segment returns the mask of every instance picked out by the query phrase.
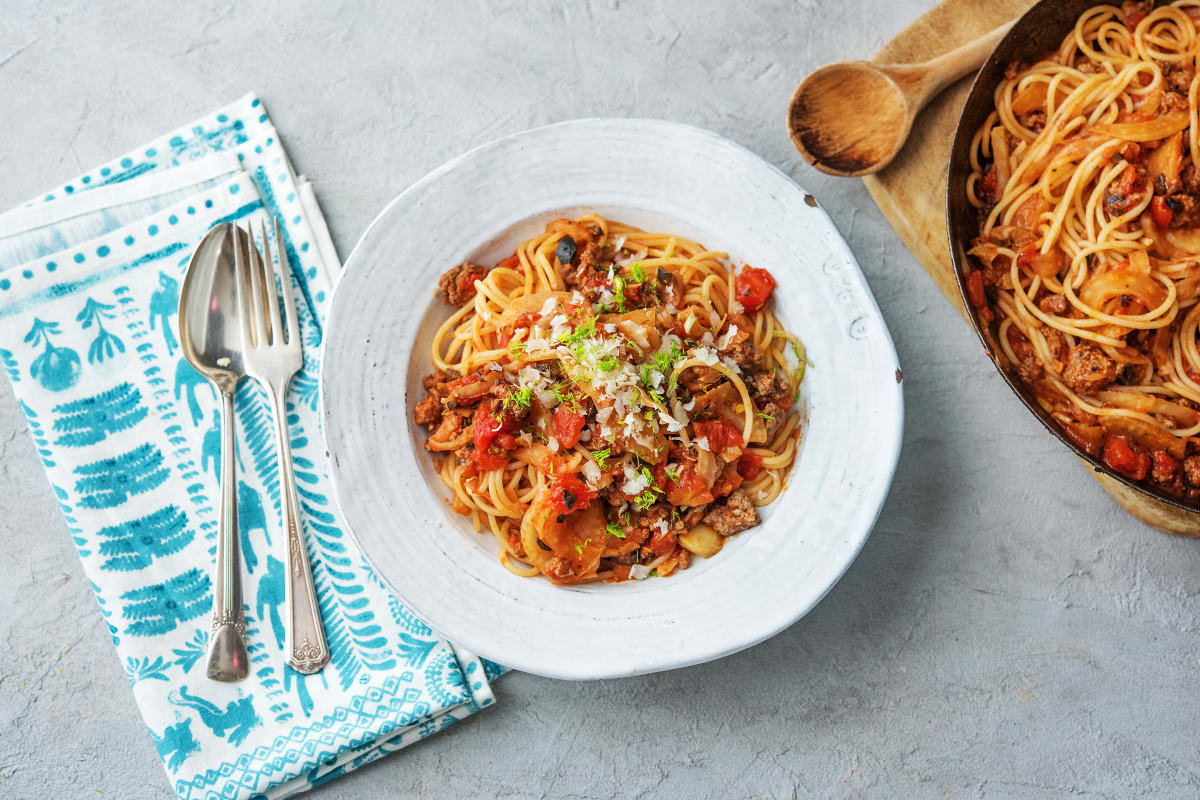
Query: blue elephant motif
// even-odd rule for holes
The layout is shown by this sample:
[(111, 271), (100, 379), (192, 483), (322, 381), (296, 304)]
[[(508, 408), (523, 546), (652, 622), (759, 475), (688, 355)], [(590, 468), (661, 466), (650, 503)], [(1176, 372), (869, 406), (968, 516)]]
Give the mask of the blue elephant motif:
[(70, 348), (54, 346), (50, 338), (51, 333), (57, 335), (61, 333), (58, 322), (46, 322), (35, 317), (32, 327), (23, 341), (35, 347), (41, 344), (45, 344), (45, 349), (31, 364), (30, 375), (46, 389), (55, 392), (65, 390), (75, 385), (80, 375), (81, 363), (78, 354)]
[(260, 494), (247, 483), (239, 480), (237, 498), (242, 557), (248, 571), (253, 572), (259, 562), (253, 547), (251, 532), (261, 530), (268, 546), (271, 542)]
[(269, 618), (278, 648), (282, 648), (284, 643), (284, 629), (279, 609), (284, 601), (284, 563), (268, 554), (266, 563), (267, 571), (259, 583), (256, 599), (256, 614), (261, 621)]
[(191, 719), (182, 719), (174, 724), (167, 727), (161, 736), (151, 730), (150, 732), (154, 740), (156, 748), (163, 759), (170, 757), (167, 761), (168, 768), (175, 772), (191, 754), (198, 752), (201, 748), (191, 732)]
[(218, 476), (220, 467), (221, 437), (221, 428), (219, 411), (215, 409), (212, 412), (212, 427), (204, 434), (201, 451), (201, 470), (206, 471), (209, 467), (210, 461), (214, 476)]
[(154, 330), (157, 322), (161, 327), (168, 354), (173, 354), (178, 343), (171, 329), (170, 318), (178, 312), (179, 294), (179, 282), (164, 272), (160, 272), (159, 277), (160, 288), (153, 293), (150, 300), (150, 329)]
[(253, 708), (253, 695), (243, 696), (231, 702), (223, 709), (210, 701), (189, 692), (187, 685), (181, 685), (178, 691), (169, 693), (170, 702), (179, 706), (194, 709), (198, 713), (200, 720), (215, 736), (226, 738), (232, 745), (237, 746), (243, 742), (250, 731), (263, 723)]
[(192, 367), (185, 359), (181, 358), (178, 362), (175, 376), (174, 389), (175, 400), (186, 399), (193, 426), (199, 426), (202, 420), (202, 413), (196, 393), (197, 386), (207, 386), (211, 389), (211, 384)]

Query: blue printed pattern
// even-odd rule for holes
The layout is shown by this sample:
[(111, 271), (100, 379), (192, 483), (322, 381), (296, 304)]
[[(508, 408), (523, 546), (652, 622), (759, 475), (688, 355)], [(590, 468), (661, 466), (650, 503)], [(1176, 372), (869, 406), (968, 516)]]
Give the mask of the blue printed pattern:
[[(228, 151), (236, 154), (242, 169), (178, 195), (171, 206), (148, 200), (146, 215), (114, 225), (108, 213), (47, 228), (44, 241), (26, 233), (17, 245), (0, 238), (0, 361), (11, 382), (159, 754), (180, 798), (282, 798), (324, 782), (444, 728), (493, 701), (488, 684), (504, 668), (457, 651), (423, 624), (386, 589), (341, 527), (330, 496), (315, 410), (321, 324), (331, 286), (283, 151), (258, 100), (251, 97), (48, 193), (28, 207)], [(306, 359), (288, 398), (289, 426), (306, 532), (333, 662), (319, 675), (301, 676), (283, 665), (283, 541), (273, 425), (262, 389), (247, 381), (236, 394), (239, 505), (250, 677), (239, 685), (215, 684), (204, 677), (216, 532), (220, 432), (215, 392), (180, 356), (177, 322), (179, 288), (192, 246), (217, 221), (260, 221), (268, 211), (281, 219), (284, 247), (292, 260)], [(17, 251), (38, 255), (22, 264), (3, 259)]]

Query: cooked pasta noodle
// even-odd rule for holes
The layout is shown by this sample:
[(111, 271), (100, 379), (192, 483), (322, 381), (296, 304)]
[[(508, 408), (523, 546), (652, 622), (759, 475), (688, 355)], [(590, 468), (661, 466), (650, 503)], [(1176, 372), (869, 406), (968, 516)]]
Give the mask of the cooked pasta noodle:
[(451, 495), (451, 507), (497, 539), (502, 565), (518, 576), (545, 575), (556, 583), (638, 579), (686, 568), (693, 555), (714, 556), (728, 536), (759, 523), (756, 508), (772, 503), (784, 488), (801, 436), (801, 420), (794, 408), (807, 361), (800, 339), (784, 329), (768, 306), (776, 282), (767, 271), (748, 266), (733, 271), (726, 255), (679, 236), (648, 232), (594, 215), (553, 221), (492, 268), (467, 262), (448, 271), (438, 283), (444, 300), (458, 308), (437, 330), (429, 356), (436, 371), (425, 379), (426, 397), (414, 408), (415, 419), (431, 431), (426, 444)]
[(1151, 482), (1173, 494), (1200, 498), (1200, 353), (1196, 342), (1200, 315), (1200, 129), (1198, 122), (1200, 0), (1184, 0), (1155, 8), (1149, 1), (1096, 6), (1083, 13), (1057, 50), (1033, 64), (1012, 64), (994, 94), (994, 109), (973, 138), (966, 196), (980, 213), (980, 234), (968, 252), (975, 260), (965, 276), (968, 299), (984, 323), (994, 352), (1008, 362), (1074, 442), (1131, 480)]

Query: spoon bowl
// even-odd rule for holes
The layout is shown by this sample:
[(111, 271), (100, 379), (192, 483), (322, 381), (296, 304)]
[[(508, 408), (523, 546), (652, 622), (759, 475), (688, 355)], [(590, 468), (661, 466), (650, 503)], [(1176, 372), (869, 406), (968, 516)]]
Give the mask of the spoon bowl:
[(231, 223), (221, 223), (210, 230), (194, 251), (180, 291), (179, 322), (181, 348), (189, 363), (203, 376), (214, 383), (231, 391), (244, 373), (241, 350), (241, 333), (233, 246), (236, 228)]
[(1012, 26), (1011, 22), (966, 45), (925, 63), (881, 65), (863, 61), (840, 62), (819, 69), (802, 82), (793, 95), (788, 112), (789, 133), (796, 148), (807, 161), (819, 170), (833, 175), (851, 177), (877, 172), (892, 161), (901, 150), (911, 131), (916, 114), (945, 87), (979, 67)]
[(855, 176), (874, 171), (892, 160), (902, 147), (912, 127), (913, 119), (905, 89), (883, 69), (864, 60), (827, 65), (816, 71), (802, 82), (794, 94), (789, 109), (789, 129), (793, 143), (808, 162), (822, 171), (845, 176)]
[(220, 404), (221, 452), (219, 481), (221, 497), (214, 586), (212, 628), (209, 642), (207, 676), (215, 681), (237, 681), (247, 676), (249, 666), (246, 646), (237, 522), (233, 395), (238, 382), (244, 375), (238, 281), (234, 258), (234, 249), (240, 232), (233, 224), (223, 223), (213, 227), (194, 250), (181, 288), (178, 320), (181, 348), (189, 363), (216, 387)]

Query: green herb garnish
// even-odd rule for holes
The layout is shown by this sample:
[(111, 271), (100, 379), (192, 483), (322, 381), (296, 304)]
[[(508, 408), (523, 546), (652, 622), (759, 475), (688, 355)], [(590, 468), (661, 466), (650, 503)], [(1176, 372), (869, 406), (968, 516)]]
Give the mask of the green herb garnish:
[(532, 392), (531, 388), (526, 387), (510, 393), (503, 401), (502, 406), (503, 410), (508, 410), (510, 407), (527, 409), (531, 407)]
[(559, 335), (558, 340), (570, 346), (575, 346), (592, 337), (596, 331), (595, 327), (596, 317), (592, 317), (578, 325), (572, 332)]
[(610, 523), (606, 525), (606, 532), (615, 537), (621, 539), (627, 539), (626, 535), (622, 529), (616, 524)]
[(645, 282), (646, 276), (641, 263), (637, 262), (632, 265), (630, 271), (631, 276), (635, 282), (640, 283)]
[(607, 461), (611, 456), (611, 451), (608, 447), (603, 449), (594, 451), (590, 454), (592, 459), (601, 470), (605, 470)]
[(550, 390), (558, 403), (565, 404), (573, 411), (579, 411), (578, 403), (574, 395), (564, 392), (560, 385), (555, 385)]
[(624, 291), (625, 287), (625, 281), (623, 277), (618, 275), (614, 277), (613, 289), (615, 297), (615, 302), (617, 309), (620, 313), (625, 313), (627, 309), (626, 304), (626, 299)]

